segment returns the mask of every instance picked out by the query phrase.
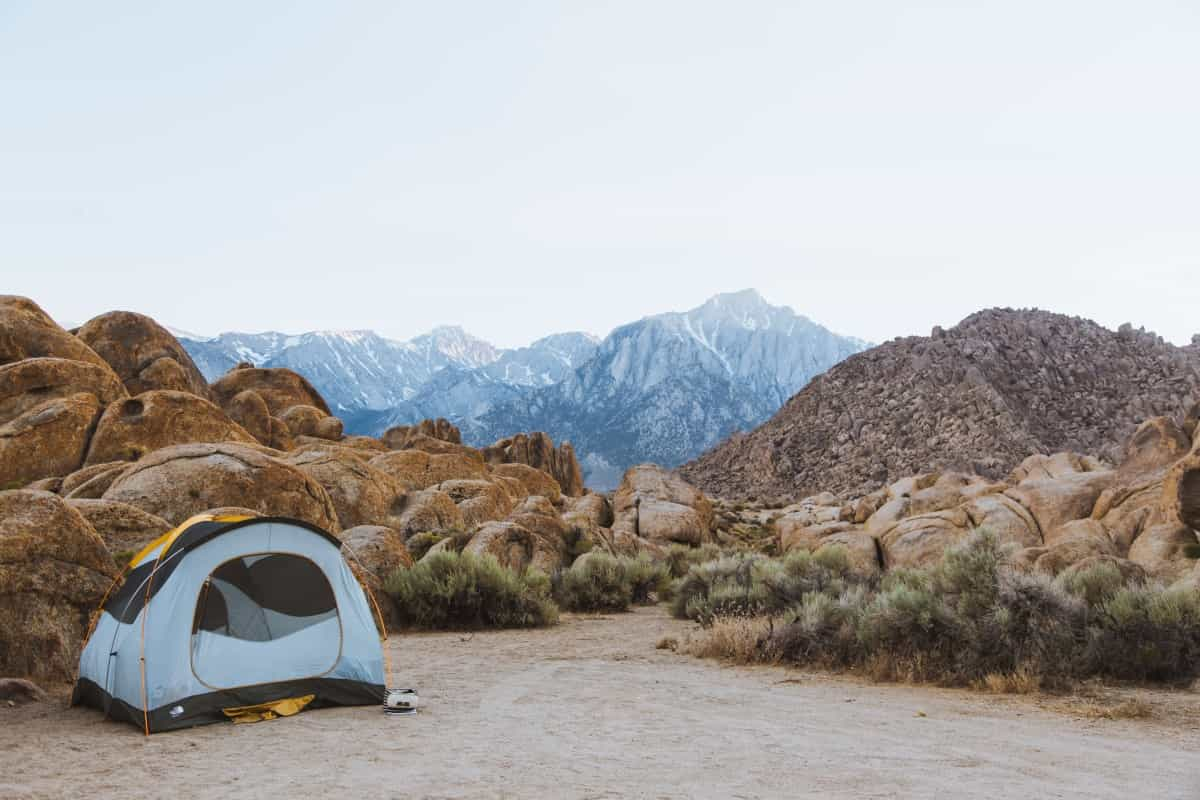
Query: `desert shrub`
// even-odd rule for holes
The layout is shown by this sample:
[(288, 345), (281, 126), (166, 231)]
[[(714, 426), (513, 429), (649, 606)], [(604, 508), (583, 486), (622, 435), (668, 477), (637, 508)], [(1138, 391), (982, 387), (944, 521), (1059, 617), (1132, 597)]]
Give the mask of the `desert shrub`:
[(837, 555), (794, 554), (780, 561), (758, 558), (726, 559), (692, 568), (682, 582), (672, 610), (724, 631), (738, 618), (754, 614), (769, 621), (756, 629), (765, 637), (753, 647), (712, 644), (709, 650), (747, 653), (750, 660), (780, 660), (796, 664), (863, 671), (877, 678), (977, 686), (992, 691), (1033, 691), (1040, 687), (1093, 676), (1121, 679), (1188, 681), (1200, 674), (1200, 592), (1186, 585), (1127, 584), (1113, 565), (1099, 565), (1056, 580), (1010, 570), (998, 540), (986, 532), (977, 532), (929, 568), (891, 571), (878, 585), (853, 579)]
[(554, 578), (554, 597), (563, 608), (573, 611), (624, 611), (632, 604), (650, 603), (653, 596), (669, 584), (669, 577), (665, 565), (653, 562), (645, 555), (636, 558), (618, 557), (596, 551), (574, 564), (571, 568), (558, 572)]
[(691, 547), (687, 545), (675, 544), (670, 545), (667, 551), (665, 561), (670, 577), (675, 579), (684, 577), (691, 567), (697, 565), (720, 558), (721, 554), (718, 546), (709, 542), (699, 547)]
[(394, 599), (402, 621), (415, 627), (435, 628), (535, 627), (557, 622), (558, 610), (550, 596), (550, 579), (540, 571), (528, 570), (518, 573), (504, 567), (489, 555), (477, 556), (469, 553), (440, 552), (431, 554), (410, 568), (396, 571), (385, 581), (385, 591)]
[(1090, 606), (1096, 606), (1112, 597), (1125, 585), (1125, 580), (1120, 571), (1115, 565), (1107, 562), (1101, 562), (1082, 570), (1064, 572), (1055, 580), (1056, 584), (1069, 594), (1081, 599)]
[(860, 580), (849, 573), (847, 556), (842, 548), (830, 547), (816, 555), (797, 550), (778, 560), (748, 553), (735, 554), (694, 566), (672, 588), (672, 612), (676, 617), (692, 619), (707, 625), (719, 617), (769, 615), (782, 612), (802, 602), (806, 593), (817, 592), (834, 596)]
[(1124, 679), (1147, 680), (1188, 680), (1200, 673), (1200, 592), (1184, 585), (1165, 589), (1151, 585), (1120, 588), (1094, 611), (1086, 655), (1089, 671)]

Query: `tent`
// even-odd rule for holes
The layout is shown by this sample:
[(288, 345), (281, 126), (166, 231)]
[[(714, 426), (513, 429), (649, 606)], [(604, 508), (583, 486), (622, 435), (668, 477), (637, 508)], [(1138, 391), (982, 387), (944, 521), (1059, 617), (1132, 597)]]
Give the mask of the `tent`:
[(131, 560), (124, 577), (104, 601), (84, 646), (72, 702), (102, 709), (108, 717), (133, 723), (149, 734), (233, 718), (260, 718), (328, 705), (380, 704), (385, 694), (383, 650), (371, 604), (340, 552), (340, 542), (330, 533), (296, 519), (196, 516), (148, 545)]

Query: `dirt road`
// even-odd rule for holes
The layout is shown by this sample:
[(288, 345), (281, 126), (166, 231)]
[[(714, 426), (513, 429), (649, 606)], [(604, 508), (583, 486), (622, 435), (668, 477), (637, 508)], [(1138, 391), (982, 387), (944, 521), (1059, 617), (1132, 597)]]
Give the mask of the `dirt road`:
[(417, 686), (427, 709), (415, 717), (386, 718), (377, 707), (323, 710), (250, 726), (217, 725), (145, 738), (132, 727), (104, 721), (97, 712), (48, 703), (0, 710), (0, 797), (291, 798), (311, 797), (812, 798), (1200, 798), (1200, 699), (1195, 692), (1137, 692), (1155, 711), (1150, 719), (1100, 720), (1048, 708), (1063, 701), (869, 683), (778, 668), (733, 668), (654, 648), (662, 635), (684, 636), (691, 626), (668, 618), (660, 608), (602, 617), (568, 617), (554, 630), (409, 636), (390, 642), (396, 684)]

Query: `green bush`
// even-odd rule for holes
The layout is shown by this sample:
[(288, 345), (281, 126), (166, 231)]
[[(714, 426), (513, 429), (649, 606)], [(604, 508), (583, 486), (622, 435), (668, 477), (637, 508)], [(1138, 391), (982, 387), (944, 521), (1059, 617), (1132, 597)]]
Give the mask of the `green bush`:
[(669, 577), (665, 565), (654, 562), (644, 555), (636, 558), (617, 557), (601, 552), (592, 552), (568, 568), (557, 573), (554, 579), (554, 596), (562, 608), (573, 611), (624, 611), (632, 604), (645, 604), (669, 585)]
[(691, 567), (720, 558), (721, 552), (717, 545), (709, 543), (699, 547), (677, 544), (670, 545), (667, 551), (665, 563), (671, 578), (677, 579), (685, 576)]
[(840, 547), (829, 547), (816, 555), (796, 550), (779, 560), (751, 553), (734, 554), (691, 567), (688, 572), (672, 589), (672, 612), (676, 617), (692, 619), (708, 625), (717, 617), (775, 614), (786, 610), (802, 602), (806, 593), (818, 592), (834, 596), (862, 580), (850, 574), (847, 553)]
[(438, 552), (429, 555), (410, 568), (396, 571), (385, 581), (385, 590), (395, 601), (402, 623), (424, 628), (538, 627), (557, 622), (558, 610), (550, 596), (550, 579), (538, 570), (517, 573), (502, 566), (491, 555), (476, 556), (468, 553)]
[(891, 571), (877, 586), (853, 578), (836, 556), (792, 555), (779, 561), (757, 558), (727, 559), (693, 568), (681, 582), (672, 611), (708, 624), (744, 614), (771, 615), (773, 624), (756, 628), (761, 640), (751, 646), (739, 640), (738, 652), (757, 654), (755, 658), (828, 668), (861, 670), (879, 678), (966, 684), (1039, 686), (1090, 677), (1185, 682), (1200, 675), (1200, 592), (1183, 585), (1166, 589), (1157, 584), (1127, 583), (1113, 565), (1102, 564), (1053, 580), (1010, 570), (998, 540), (987, 532), (977, 532), (929, 568)]

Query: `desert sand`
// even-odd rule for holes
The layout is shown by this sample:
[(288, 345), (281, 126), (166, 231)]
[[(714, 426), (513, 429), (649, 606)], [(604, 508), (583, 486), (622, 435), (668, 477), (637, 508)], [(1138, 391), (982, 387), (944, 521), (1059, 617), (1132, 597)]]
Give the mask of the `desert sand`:
[[(674, 620), (659, 608), (602, 616), (570, 615), (550, 630), (405, 635), (389, 641), (395, 685), (416, 686), (426, 707), (414, 717), (388, 717), (375, 707), (320, 710), (254, 725), (216, 725), (147, 737), (132, 727), (103, 720), (99, 713), (56, 701), (0, 710), (0, 798), (114, 797), (127, 798), (315, 797), (796, 798), (1198, 798), (1200, 794), (1200, 698), (1195, 690), (1106, 689), (1100, 698), (997, 696), (958, 690), (889, 685), (777, 667), (732, 667), (654, 648), (664, 634), (684, 638), (695, 626)], [(1145, 719), (1095, 719), (1087, 711), (1133, 697), (1151, 711)]]

